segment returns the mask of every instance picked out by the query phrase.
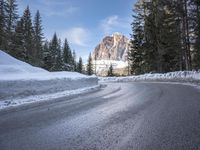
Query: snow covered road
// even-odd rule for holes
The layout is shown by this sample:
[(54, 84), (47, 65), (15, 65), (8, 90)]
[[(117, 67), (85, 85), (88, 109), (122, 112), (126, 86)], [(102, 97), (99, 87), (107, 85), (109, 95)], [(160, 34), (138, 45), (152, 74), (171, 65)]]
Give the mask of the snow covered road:
[(4, 150), (36, 150), (45, 150), (92, 149), (101, 149), (138, 150), (174, 149), (179, 150), (200, 149), (200, 94), (199, 90), (191, 86), (175, 84), (157, 83), (147, 83), (132, 82), (128, 83), (109, 83), (99, 91), (74, 98), (66, 101), (62, 101), (50, 104), (22, 110), (13, 113), (0, 114), (0, 148)]

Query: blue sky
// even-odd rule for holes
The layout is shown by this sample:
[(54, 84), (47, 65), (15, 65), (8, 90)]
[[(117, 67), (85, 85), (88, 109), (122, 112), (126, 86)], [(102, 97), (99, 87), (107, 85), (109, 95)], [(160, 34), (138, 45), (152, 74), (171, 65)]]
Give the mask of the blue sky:
[(130, 25), (132, 17), (131, 18), (133, 5), (136, 0), (18, 0), (18, 6), (19, 12), (21, 15), (28, 4), (32, 14), (32, 18), (35, 14), (37, 9), (40, 11), (42, 18), (45, 37), (50, 40), (55, 31), (61, 39), (67, 38), (70, 44), (71, 49), (76, 51), (77, 57), (82, 56), (85, 60), (88, 56), (89, 52), (92, 52), (97, 44), (101, 41), (104, 36), (108, 35), (112, 35), (113, 32), (120, 32), (128, 37), (131, 32), (131, 27)]

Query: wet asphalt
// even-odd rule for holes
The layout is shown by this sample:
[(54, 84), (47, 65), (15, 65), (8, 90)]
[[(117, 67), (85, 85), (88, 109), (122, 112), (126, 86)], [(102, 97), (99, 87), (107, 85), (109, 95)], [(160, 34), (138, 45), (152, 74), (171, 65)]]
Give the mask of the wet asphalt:
[(0, 150), (105, 150), (180, 150), (200, 150), (200, 91), (194, 87), (185, 85), (160, 83), (106, 83), (99, 91), (79, 96), (71, 99), (63, 97), (57, 102), (31, 108), (24, 108), (15, 112), (0, 113)]

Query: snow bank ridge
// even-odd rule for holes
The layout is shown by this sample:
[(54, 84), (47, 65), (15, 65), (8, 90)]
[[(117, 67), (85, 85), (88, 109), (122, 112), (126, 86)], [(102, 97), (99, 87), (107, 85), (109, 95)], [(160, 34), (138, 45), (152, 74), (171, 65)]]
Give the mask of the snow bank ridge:
[(110, 82), (121, 82), (138, 81), (165, 81), (182, 82), (191, 82), (200, 83), (200, 72), (194, 71), (179, 71), (177, 72), (172, 72), (161, 74), (156, 73), (154, 74), (147, 74), (135, 76), (121, 77), (99, 77), (99, 80), (103, 82), (109, 81)]
[[(38, 99), (38, 96), (41, 95), (47, 99), (55, 96), (51, 95), (69, 96), (70, 94), (73, 95), (92, 90), (94, 87), (98, 87), (98, 80), (96, 76), (88, 76), (75, 72), (65, 72), (67, 71), (59, 72), (50, 72), (38, 67), (31, 66), (31, 65), (16, 59), (4, 52), (0, 50), (0, 109), (6, 107), (1, 107), (1, 104), (5, 106), (5, 103), (7, 107), (10, 104), (14, 105), (15, 103), (17, 106), (19, 101), (21, 105), (20, 99), (27, 99), (22, 101), (28, 103), (28, 97), (32, 96), (32, 99)], [(62, 93), (61, 95), (57, 93)]]

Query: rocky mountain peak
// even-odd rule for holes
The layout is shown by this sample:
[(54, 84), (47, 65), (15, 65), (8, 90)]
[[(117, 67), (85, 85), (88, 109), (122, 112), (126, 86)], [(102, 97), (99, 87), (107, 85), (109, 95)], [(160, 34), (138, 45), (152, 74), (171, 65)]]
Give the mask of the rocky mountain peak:
[(108, 36), (104, 37), (102, 41), (98, 44), (94, 50), (92, 55), (94, 60), (96, 56), (96, 60), (115, 60), (126, 61), (127, 59), (127, 54), (129, 46), (129, 39), (127, 38), (123, 35), (120, 33), (116, 32), (111, 35), (113, 36)]

